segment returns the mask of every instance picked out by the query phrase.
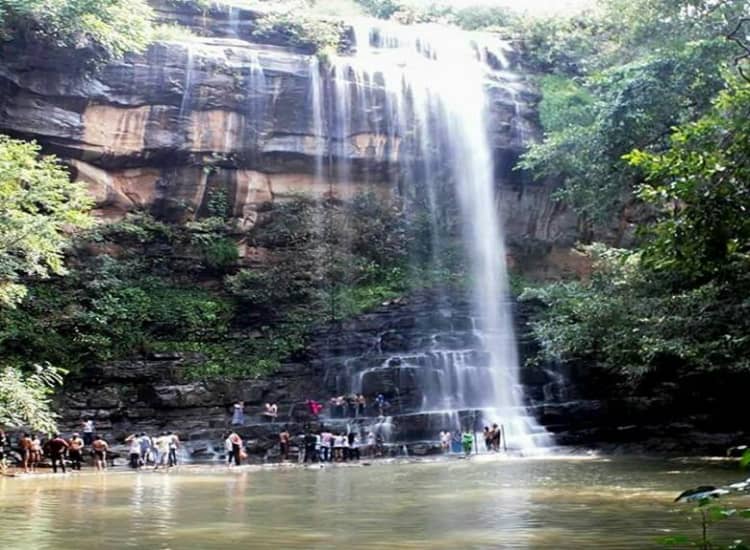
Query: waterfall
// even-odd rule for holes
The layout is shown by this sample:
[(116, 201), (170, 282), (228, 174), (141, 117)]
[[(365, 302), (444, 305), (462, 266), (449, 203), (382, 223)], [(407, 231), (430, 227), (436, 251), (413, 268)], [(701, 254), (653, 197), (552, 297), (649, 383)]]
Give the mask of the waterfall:
[[(361, 391), (363, 377), (379, 369), (398, 368), (401, 375), (415, 377), (424, 395), (419, 413), (449, 418), (453, 430), (461, 418), (503, 425), (509, 448), (531, 450), (549, 445), (550, 437), (525, 410), (519, 384), (519, 364), (509, 294), (504, 238), (495, 189), (493, 153), (489, 138), (487, 85), (492, 72), (499, 69), (511, 75), (506, 57), (508, 47), (497, 39), (465, 33), (457, 29), (433, 25), (402, 26), (368, 21), (354, 22), (355, 54), (332, 59), (327, 91), (333, 103), (328, 118), (330, 139), (335, 140), (336, 178), (344, 185), (353, 175), (353, 158), (395, 163), (405, 186), (418, 183), (424, 188), (431, 219), (434, 254), (443, 249), (438, 230), (440, 213), (439, 185), (452, 185), (458, 202), (464, 242), (472, 273), (474, 332), (484, 351), (478, 355), (475, 349), (442, 349), (438, 343), (419, 357), (401, 357), (396, 361), (374, 366), (351, 378), (351, 390)], [(313, 124), (316, 136), (321, 130), (323, 97), (313, 90)], [(517, 120), (520, 113), (512, 79), (504, 84), (496, 80), (493, 85), (503, 85), (514, 102)], [(522, 132), (523, 121), (514, 120), (512, 131)]]

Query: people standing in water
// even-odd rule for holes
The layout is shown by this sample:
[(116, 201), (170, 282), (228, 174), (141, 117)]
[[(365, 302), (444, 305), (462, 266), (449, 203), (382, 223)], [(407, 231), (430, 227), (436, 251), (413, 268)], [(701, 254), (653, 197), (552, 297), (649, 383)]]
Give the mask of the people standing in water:
[(150, 455), (152, 451), (153, 445), (153, 440), (145, 432), (140, 433), (138, 440), (140, 455), (140, 459), (141, 465), (145, 466), (149, 463)]
[(109, 447), (108, 443), (98, 435), (96, 435), (91, 445), (92, 451), (93, 451), (95, 468), (99, 471), (106, 470), (107, 466), (106, 457)]
[(279, 439), (280, 451), (281, 460), (287, 461), (289, 457), (290, 445), (290, 441), (291, 437), (289, 432), (286, 426), (285, 426), (279, 435)]
[(65, 461), (64, 458), (69, 446), (68, 442), (58, 434), (56, 434), (44, 444), (44, 449), (48, 457), (50, 458), (53, 470), (53, 473), (57, 473), (57, 466), (60, 465), (62, 473), (66, 473)]
[(345, 437), (343, 434), (339, 434), (333, 436), (333, 459), (335, 462), (339, 462), (343, 461), (344, 457), (344, 445)]
[(125, 439), (125, 441), (128, 444), (129, 462), (130, 467), (135, 470), (139, 469), (141, 465), (140, 454), (140, 442), (138, 437), (134, 433)]
[(441, 451), (446, 455), (450, 450), (451, 433), (448, 431), (440, 431), (440, 439)]
[(244, 401), (237, 401), (233, 406), (233, 411), (231, 423), (233, 425), (244, 425), (245, 421), (244, 410)]
[(492, 448), (492, 440), (494, 433), (488, 426), (484, 426), (483, 433), (483, 437), (485, 445), (485, 449), (489, 452)]
[(163, 432), (160, 436), (155, 439), (154, 444), (156, 452), (154, 470), (158, 469), (161, 466), (167, 466), (168, 464), (171, 438), (167, 432)]
[(322, 462), (329, 462), (331, 459), (331, 441), (332, 435), (324, 427), (320, 434), (319, 460)]
[(474, 440), (474, 436), (469, 430), (465, 430), (462, 435), (462, 446), (464, 454), (468, 456), (472, 451)]
[(19, 442), (19, 446), (21, 453), (22, 457), (22, 461), (25, 473), (29, 473), (31, 467), (32, 459), (32, 451), (31, 453), (32, 439), (28, 433), (23, 433), (23, 434)]
[(177, 458), (177, 451), (180, 447), (180, 440), (177, 434), (173, 432), (169, 432), (168, 437), (168, 463), (169, 467), (176, 466), (178, 461)]
[(500, 447), (502, 434), (502, 429), (497, 424), (493, 424), (492, 431), (493, 429), (493, 436), (491, 442), (491, 446), (493, 451), (498, 452), (500, 451)]
[(83, 441), (85, 446), (91, 446), (94, 439), (94, 435), (95, 429), (94, 423), (92, 419), (87, 419), (82, 422)]
[(462, 445), (461, 434), (460, 430), (455, 430), (452, 435), (451, 440), (451, 452), (457, 454), (462, 452)]
[(350, 435), (349, 447), (350, 459), (358, 461), (361, 459), (360, 448), (360, 439), (356, 434), (352, 433)]
[(37, 434), (33, 434), (31, 438), (31, 468), (32, 472), (35, 472), (38, 464), (41, 462), (42, 454), (42, 447), (41, 442)]
[(68, 442), (68, 454), (71, 464), (71, 468), (75, 471), (80, 471), (83, 460), (83, 454), (84, 442), (77, 432), (72, 434), (71, 438)]
[(304, 444), (304, 462), (317, 462), (316, 449), (316, 436), (309, 431), (307, 431), (304, 436), (303, 440)]
[(225, 448), (230, 447), (228, 458), (228, 463), (231, 465), (233, 461), (235, 466), (239, 466), (241, 462), (242, 438), (235, 432), (230, 432), (225, 441)]

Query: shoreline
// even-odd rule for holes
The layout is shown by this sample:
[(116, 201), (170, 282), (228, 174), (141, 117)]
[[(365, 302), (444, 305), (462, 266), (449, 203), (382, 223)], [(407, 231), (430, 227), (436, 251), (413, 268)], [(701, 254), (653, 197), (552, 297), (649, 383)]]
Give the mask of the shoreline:
[(454, 464), (464, 462), (481, 464), (496, 463), (543, 462), (608, 462), (619, 459), (636, 458), (640, 460), (682, 463), (736, 463), (740, 461), (737, 457), (715, 456), (675, 456), (610, 454), (588, 453), (545, 454), (525, 456), (498, 454), (483, 454), (419, 457), (378, 458), (376, 459), (334, 463), (312, 463), (286, 462), (232, 466), (219, 462), (188, 463), (168, 468), (154, 469), (150, 467), (134, 470), (126, 466), (114, 466), (100, 472), (91, 467), (81, 471), (68, 471), (64, 473), (53, 473), (49, 467), (35, 473), (7, 472), (0, 475), (0, 479), (6, 478), (20, 480), (49, 479), (70, 479), (82, 476), (88, 477), (110, 475), (122, 476), (143, 474), (164, 475), (177, 473), (196, 474), (219, 474), (271, 472), (293, 470), (310, 470), (315, 471), (371, 467)]

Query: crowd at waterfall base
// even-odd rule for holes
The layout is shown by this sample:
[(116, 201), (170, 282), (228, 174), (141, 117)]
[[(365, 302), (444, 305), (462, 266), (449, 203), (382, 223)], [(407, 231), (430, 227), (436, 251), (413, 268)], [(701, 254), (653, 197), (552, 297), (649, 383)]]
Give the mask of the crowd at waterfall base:
[[(191, 460), (188, 449), (177, 433), (170, 431), (157, 434), (132, 433), (115, 441), (108, 441), (98, 432), (93, 419), (81, 421), (81, 430), (68, 435), (50, 434), (47, 438), (34, 433), (19, 431), (10, 436), (0, 429), (0, 464), (3, 474), (32, 474), (51, 466), (53, 473), (79, 470), (88, 465), (101, 472), (113, 466), (127, 466), (133, 470), (150, 469), (168, 469)], [(336, 463), (410, 455), (406, 445), (397, 445), (387, 440), (387, 432), (382, 428), (386, 420), (382, 412), (390, 406), (381, 394), (371, 403), (377, 415), (367, 429), (346, 423), (344, 428), (339, 420), (350, 412), (353, 418), (362, 418), (366, 411), (366, 399), (356, 396), (348, 407), (346, 399), (332, 397), (328, 417), (318, 418), (325, 408), (319, 403), (309, 399), (306, 405), (319, 421), (298, 426), (277, 422), (278, 406), (274, 403), (266, 403), (259, 415), (272, 426), (278, 425), (277, 443), (278, 452), (270, 462), (291, 463)], [(441, 455), (468, 455), (480, 452), (500, 452), (506, 450), (503, 425), (485, 426), (483, 433), (475, 433), (470, 425), (452, 432), (445, 428), (435, 435)], [(245, 424), (245, 404), (239, 400), (232, 407), (222, 441), (211, 442), (216, 449), (223, 448), (223, 454), (214, 455), (212, 462), (235, 466), (250, 463), (249, 444), (239, 433)], [(10, 471), (11, 464), (15, 464), (17, 469)]]

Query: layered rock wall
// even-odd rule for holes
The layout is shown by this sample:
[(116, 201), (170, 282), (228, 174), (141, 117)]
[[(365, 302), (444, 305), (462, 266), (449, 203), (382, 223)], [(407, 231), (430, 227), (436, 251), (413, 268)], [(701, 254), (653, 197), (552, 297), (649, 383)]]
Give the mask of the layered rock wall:
[[(373, 90), (366, 109), (352, 97), (350, 133), (344, 146), (324, 127), (322, 136), (313, 126), (311, 76), (318, 70), (328, 91), (330, 74), (308, 51), (251, 41), (253, 23), (259, 14), (242, 10), (236, 13), (216, 8), (206, 15), (186, 6), (177, 11), (166, 3), (156, 4), (160, 18), (191, 25), (198, 32), (212, 35), (186, 42), (157, 42), (142, 55), (130, 55), (93, 73), (85, 71), (67, 51), (41, 50), (37, 44), (3, 43), (0, 58), (0, 132), (37, 140), (44, 148), (69, 162), (76, 178), (88, 183), (96, 202), (96, 214), (106, 220), (115, 220), (132, 210), (147, 210), (167, 221), (184, 221), (202, 215), (212, 190), (224, 191), (241, 229), (253, 227), (259, 211), (268, 203), (302, 195), (350, 195), (372, 189), (384, 197), (402, 192), (409, 182), (398, 182), (399, 167), (411, 154), (399, 135), (378, 134), (371, 121), (385, 118), (387, 101), (382, 90)], [(516, 83), (512, 92), (498, 80), (488, 82), (491, 99), (491, 127), (499, 194), (498, 206), (504, 215), (509, 243), (520, 268), (536, 261), (531, 273), (548, 278), (580, 268), (565, 254), (577, 235), (575, 215), (553, 200), (550, 186), (529, 183), (511, 169), (527, 140), (538, 135), (535, 106), (538, 98), (532, 88)], [(343, 160), (352, 166), (344, 182), (334, 168)], [(324, 92), (323, 109), (333, 112), (332, 93)], [(272, 37), (265, 41), (284, 43)]]

